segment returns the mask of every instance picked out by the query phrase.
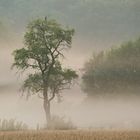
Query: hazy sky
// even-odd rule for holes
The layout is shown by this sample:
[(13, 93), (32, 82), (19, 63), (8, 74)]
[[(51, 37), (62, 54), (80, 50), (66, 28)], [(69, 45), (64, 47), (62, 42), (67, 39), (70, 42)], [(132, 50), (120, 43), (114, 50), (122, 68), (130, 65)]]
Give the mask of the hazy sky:
[[(71, 67), (75, 69), (79, 72), (85, 62), (92, 54), (94, 52), (111, 47), (113, 45), (118, 45), (122, 42), (135, 39), (140, 37), (140, 0), (67, 0), (0, 0), (0, 65), (1, 63), (0, 72), (0, 118), (15, 118), (31, 124), (44, 123), (44, 113), (41, 100), (33, 97), (28, 101), (20, 97), (19, 89), (23, 79), (22, 76), (16, 75), (16, 71), (11, 71), (10, 67), (12, 66), (13, 58), (11, 54), (14, 49), (19, 48), (23, 46), (23, 36), (29, 21), (35, 18), (47, 16), (50, 18), (54, 18), (64, 25), (69, 26), (74, 28), (76, 32), (73, 41), (73, 48), (66, 53), (66, 59), (64, 62), (65, 66)], [(130, 125), (134, 121), (139, 121), (139, 101), (122, 101), (114, 102), (106, 100), (97, 102), (93, 105), (93, 109), (91, 108), (86, 109), (81, 105), (86, 95), (76, 86), (70, 91), (65, 91), (64, 96), (65, 99), (63, 103), (54, 106), (52, 110), (58, 114), (63, 114), (69, 117), (79, 125), (87, 127), (91, 124), (95, 125), (110, 123), (116, 120), (116, 122), (123, 122)], [(86, 116), (88, 121), (85, 121)], [(118, 119), (115, 119), (117, 115)], [(119, 113), (117, 114), (116, 109)]]

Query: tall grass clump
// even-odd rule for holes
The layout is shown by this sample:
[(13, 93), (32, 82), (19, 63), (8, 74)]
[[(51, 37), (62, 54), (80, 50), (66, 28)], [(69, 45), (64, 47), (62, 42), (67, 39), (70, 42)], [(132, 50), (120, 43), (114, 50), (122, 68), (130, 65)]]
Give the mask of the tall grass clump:
[(28, 129), (28, 126), (24, 123), (20, 121), (16, 121), (15, 119), (6, 120), (6, 119), (1, 120), (0, 118), (0, 131), (13, 131), (26, 130)]

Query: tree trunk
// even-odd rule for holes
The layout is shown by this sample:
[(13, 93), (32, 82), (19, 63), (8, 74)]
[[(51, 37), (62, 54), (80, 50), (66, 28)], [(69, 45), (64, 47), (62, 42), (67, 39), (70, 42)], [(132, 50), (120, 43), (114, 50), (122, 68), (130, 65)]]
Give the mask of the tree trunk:
[(44, 107), (46, 118), (47, 124), (48, 126), (51, 120), (51, 116), (50, 107), (50, 102), (47, 101), (49, 100), (44, 99)]
[(44, 101), (43, 105), (44, 107), (46, 119), (47, 122), (47, 126), (49, 126), (51, 119), (50, 105), (50, 103), (48, 99), (48, 97), (47, 88), (44, 88), (43, 97), (44, 95)]

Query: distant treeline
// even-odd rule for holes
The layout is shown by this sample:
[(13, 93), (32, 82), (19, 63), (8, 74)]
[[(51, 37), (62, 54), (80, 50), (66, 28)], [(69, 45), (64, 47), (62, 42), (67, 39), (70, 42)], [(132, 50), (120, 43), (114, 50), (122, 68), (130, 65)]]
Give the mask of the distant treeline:
[(91, 95), (114, 94), (127, 94), (125, 93), (139, 94), (140, 88), (140, 39), (137, 40), (132, 42), (132, 41), (126, 42), (128, 43), (123, 44), (119, 47), (114, 47), (107, 51), (103, 51), (95, 55), (85, 64), (83, 78), (82, 76), (83, 82), (83, 89), (89, 96)]

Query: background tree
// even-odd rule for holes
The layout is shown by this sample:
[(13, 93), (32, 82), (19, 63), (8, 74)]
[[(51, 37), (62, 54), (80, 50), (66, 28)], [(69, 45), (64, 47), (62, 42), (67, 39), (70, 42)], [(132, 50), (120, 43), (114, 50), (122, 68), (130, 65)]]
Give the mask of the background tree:
[(23, 90), (25, 91), (27, 90), (29, 94), (32, 93), (36, 93), (43, 98), (44, 102), (44, 108), (46, 116), (47, 123), (51, 122), (50, 103), (57, 94), (59, 98), (60, 93), (62, 90), (70, 88), (72, 84), (74, 79), (78, 77), (78, 76), (75, 71), (74, 71), (70, 69), (66, 69), (62, 68), (60, 61), (64, 56), (63, 55), (63, 51), (66, 49), (71, 47), (72, 39), (73, 33), (74, 35), (74, 30), (72, 29), (66, 29), (64, 28), (54, 20), (38, 19), (33, 21), (28, 25), (27, 30), (24, 37), (25, 41), (25, 47), (20, 49), (15, 50), (13, 53), (14, 57), (14, 61), (13, 66), (20, 70), (24, 71), (28, 69), (30, 73), (27, 78), (24, 82), (23, 86)]
[(86, 93), (90, 96), (95, 95), (101, 95), (112, 94), (110, 95), (117, 94), (129, 94), (127, 93), (134, 94), (139, 94), (140, 86), (140, 39), (137, 40), (133, 42), (131, 41), (121, 45), (120, 47), (115, 47), (106, 52), (101, 52), (97, 55), (96, 55), (92, 58), (85, 64), (83, 78), (82, 76), (83, 82), (83, 88)]

